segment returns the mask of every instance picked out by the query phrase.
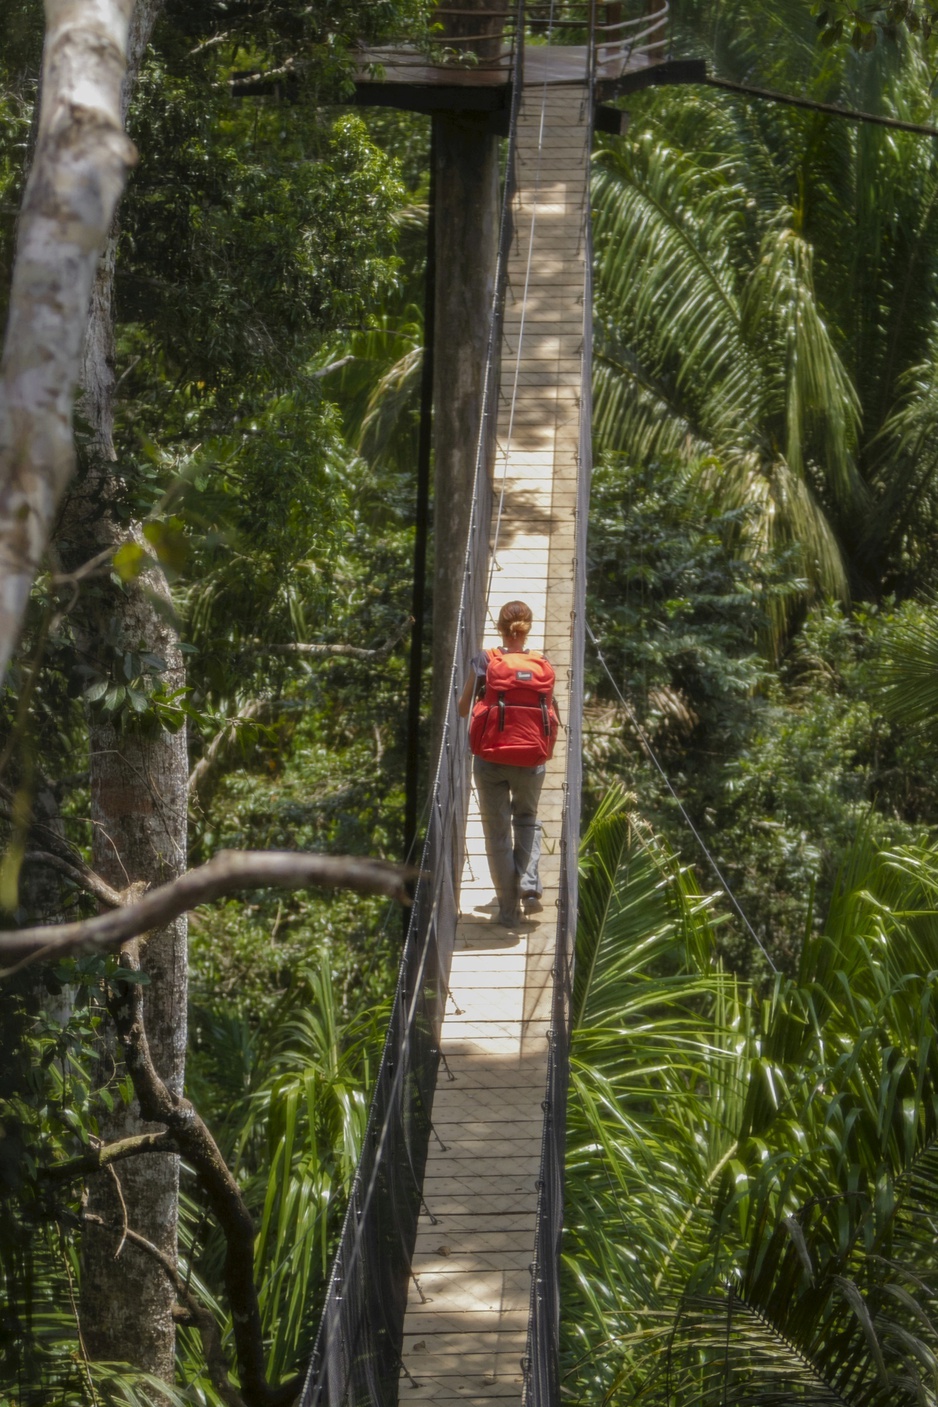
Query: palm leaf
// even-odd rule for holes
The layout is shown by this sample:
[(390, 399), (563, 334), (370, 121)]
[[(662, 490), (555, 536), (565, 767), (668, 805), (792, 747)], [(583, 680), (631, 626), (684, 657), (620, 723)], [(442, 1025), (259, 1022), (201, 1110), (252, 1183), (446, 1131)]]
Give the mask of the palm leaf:
[[(741, 990), (662, 927), (661, 893), (694, 912), (693, 896), (675, 897), (669, 857), (645, 843), (645, 857), (657, 857), (660, 888), (647, 877), (617, 900), (609, 874), (625, 875), (626, 839), (643, 834), (620, 807), (601, 816), (602, 861), (585, 865), (589, 978), (573, 1049), (565, 1264), (573, 1373), (586, 1397), (659, 1404), (844, 1402), (871, 1407), (934, 1401), (938, 1347), (929, 1284), (934, 1269), (938, 1128), (938, 982), (938, 856), (923, 846), (883, 852), (865, 831), (845, 859), (824, 929), (806, 942), (798, 981), (777, 978), (767, 992)], [(598, 921), (614, 927), (625, 914), (615, 943), (595, 931)]]

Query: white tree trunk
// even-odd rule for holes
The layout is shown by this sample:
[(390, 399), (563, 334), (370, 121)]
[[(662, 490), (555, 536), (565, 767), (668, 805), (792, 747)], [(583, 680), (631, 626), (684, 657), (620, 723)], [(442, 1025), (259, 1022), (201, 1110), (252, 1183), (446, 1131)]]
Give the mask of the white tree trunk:
[(0, 378), (0, 679), (5, 673), (20, 630), (30, 588), (44, 552), (59, 501), (75, 466), (71, 416), (95, 272), (136, 150), (123, 131), (121, 101), (132, 0), (45, 0), (46, 32), (38, 139), (21, 212)]

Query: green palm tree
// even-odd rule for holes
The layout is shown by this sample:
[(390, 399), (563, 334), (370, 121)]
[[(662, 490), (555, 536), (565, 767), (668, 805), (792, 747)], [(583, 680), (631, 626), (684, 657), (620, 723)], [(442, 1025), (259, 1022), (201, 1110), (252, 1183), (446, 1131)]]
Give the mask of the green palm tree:
[[(207, 1034), (219, 1071), (231, 1074), (224, 1151), (256, 1219), (255, 1272), (270, 1382), (282, 1381), (303, 1368), (315, 1335), (323, 1295), (363, 1137), (368, 1108), (367, 1098), (388, 1013), (383, 1006), (362, 1011), (355, 1019), (343, 1018), (328, 964), (298, 973), (259, 1040), (251, 1040), (242, 1018), (225, 1019), (214, 1012)], [(201, 1298), (216, 1313), (233, 1360), (230, 1321), (214, 1296), (222, 1281), (223, 1241), (210, 1229), (200, 1202), (190, 1200), (185, 1207), (183, 1241), (191, 1245), (205, 1236), (205, 1244), (192, 1258), (192, 1273)], [(181, 1343), (180, 1374), (190, 1393), (197, 1389), (207, 1402), (215, 1402), (198, 1341), (188, 1332)]]
[(938, 1335), (932, 1286), (937, 1256), (933, 1221), (938, 1183), (938, 960), (938, 856), (927, 846), (883, 853), (864, 836), (846, 858), (824, 927), (806, 934), (798, 979), (777, 978), (763, 991), (740, 985), (714, 962), (714, 908), (618, 797), (601, 807), (586, 848), (572, 1063), (566, 1245), (567, 1390), (571, 1400), (699, 1407), (816, 1402), (878, 1407), (935, 1402), (938, 1389)]
[[(921, 138), (715, 93), (672, 89), (638, 100), (629, 136), (609, 142), (598, 157), (594, 185), (596, 264), (596, 437), (600, 450), (695, 467), (703, 496), (749, 512), (743, 539), (751, 552), (775, 543), (797, 551), (806, 583), (835, 595), (907, 584), (913, 567), (921, 567), (934, 510), (938, 240), (938, 171), (933, 146)], [(683, 8), (681, 48), (706, 55), (718, 73), (855, 106), (931, 121), (934, 115), (930, 74), (923, 56), (909, 39), (879, 45), (873, 55), (837, 54), (819, 49), (807, 6), (716, 4)]]

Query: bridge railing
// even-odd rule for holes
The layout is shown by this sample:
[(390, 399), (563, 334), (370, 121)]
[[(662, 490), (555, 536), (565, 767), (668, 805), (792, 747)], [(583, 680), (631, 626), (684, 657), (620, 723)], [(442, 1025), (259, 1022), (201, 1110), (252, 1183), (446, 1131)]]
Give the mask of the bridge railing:
[(545, 39), (557, 46), (590, 46), (599, 77), (617, 77), (626, 67), (640, 67), (660, 61), (666, 54), (670, 20), (670, 0), (544, 0), (528, 0), (525, 6), (506, 4), (487, 7), (464, 0), (448, 0), (432, 9), (423, 38), (398, 44), (388, 43), (362, 52), (363, 64), (391, 79), (405, 73), (415, 82), (417, 70), (444, 71), (461, 84), (485, 86), (509, 82), (514, 71), (516, 51), (525, 34), (536, 43)]
[(465, 0), (449, 0), (431, 10), (425, 31), (415, 38), (412, 32), (401, 42), (390, 41), (361, 50), (362, 69), (380, 70), (385, 78), (392, 81), (403, 72), (415, 81), (420, 70), (442, 71), (437, 77), (467, 85), (508, 84), (514, 75), (519, 46), (523, 46), (523, 6), (516, 1), (492, 6), (473, 5)]
[[(453, 651), (448, 702), (421, 863), (387, 1036), (377, 1076), (363, 1146), (330, 1279), (324, 1309), (299, 1407), (396, 1407), (401, 1363), (400, 1353), (428, 1143), (432, 1132), (431, 1111), (440, 1055), (440, 1037), (455, 933), (469, 795), (469, 755), (457, 709), (459, 693), (483, 633), (491, 506), (490, 479), (498, 404), (498, 360), (506, 265), (512, 234), (510, 213), (515, 179), (515, 133), (522, 83), (513, 84), (510, 133), (476, 457), (474, 497), (464, 559), (459, 625)], [(523, 0), (516, 0), (516, 31), (522, 35)], [(523, 61), (523, 43), (516, 53), (518, 79)]]

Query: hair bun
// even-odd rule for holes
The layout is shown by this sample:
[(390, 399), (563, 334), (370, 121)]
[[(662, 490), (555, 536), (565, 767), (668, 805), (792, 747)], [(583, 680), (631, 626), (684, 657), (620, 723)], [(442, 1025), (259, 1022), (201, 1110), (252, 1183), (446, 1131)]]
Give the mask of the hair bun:
[(533, 619), (530, 607), (522, 601), (513, 601), (505, 604), (500, 611), (497, 624), (498, 631), (510, 638), (515, 636), (526, 637), (531, 628)]

